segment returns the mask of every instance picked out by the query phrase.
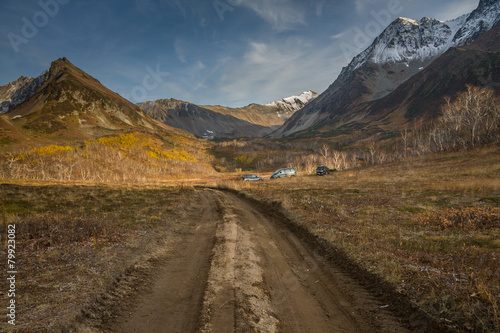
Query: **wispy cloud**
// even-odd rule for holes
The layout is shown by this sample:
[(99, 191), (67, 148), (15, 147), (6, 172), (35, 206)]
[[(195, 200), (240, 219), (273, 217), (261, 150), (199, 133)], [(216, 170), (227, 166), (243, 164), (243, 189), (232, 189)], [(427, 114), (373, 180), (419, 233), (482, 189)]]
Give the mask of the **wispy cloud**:
[(182, 0), (165, 0), (166, 4), (170, 6), (172, 8), (179, 10), (182, 14), (185, 19), (187, 15), (185, 5)]
[(316, 5), (316, 15), (317, 17), (321, 17), (323, 12), (324, 6), (326, 2), (326, 0), (320, 0)]
[(330, 38), (333, 40), (344, 39), (344, 37), (351, 33), (351, 30), (346, 30), (331, 36)]
[(174, 41), (174, 46), (175, 52), (179, 60), (183, 63), (187, 63), (186, 54), (186, 52), (181, 40), (180, 39), (176, 39), (175, 43)]
[[(273, 41), (272, 43), (250, 42), (247, 51), (241, 60), (224, 68), (217, 88), (226, 95), (234, 105), (242, 106), (251, 102), (265, 103), (310, 89), (322, 91), (333, 81), (340, 70), (337, 66), (341, 65), (335, 55), (335, 50), (333, 46), (318, 46), (305, 39), (299, 38), (291, 38), (284, 41)], [(254, 96), (253, 100), (249, 100), (249, 96)], [(260, 99), (255, 100), (256, 94)]]
[(290, 29), (298, 25), (306, 25), (304, 10), (301, 10), (299, 5), (290, 0), (276, 0), (272, 1), (266, 0), (254, 0), (252, 1), (246, 1), (242, 2), (242, 6), (249, 8), (259, 16), (270, 24), (276, 29), (280, 31)]
[[(70, 1), (60, 7), (60, 14), (52, 18), (46, 26), (38, 28), (39, 33), (15, 55), (6, 33), (13, 32), (21, 36), (25, 17), (32, 23), (35, 13), (40, 20), (43, 9), (37, 1), (1, 0), (0, 30), (5, 32), (0, 40), (0, 85), (13, 81), (20, 75), (36, 76), (49, 67), (51, 61), (65, 55), (76, 65), (97, 78), (112, 90), (131, 95), (135, 87), (143, 87), (143, 82), (149, 73), (146, 68), (160, 66), (162, 72), (170, 73), (158, 88), (147, 92), (147, 99), (174, 97), (201, 104), (217, 104), (239, 106), (253, 102), (265, 103), (310, 89), (320, 93), (332, 83), (343, 66), (347, 65), (353, 57), (343, 56), (342, 45), (352, 46), (353, 53), (361, 52), (366, 45), (359, 46), (353, 43), (359, 31), (365, 32), (368, 22), (380, 22), (371, 13), (387, 11), (395, 0), (219, 0), (232, 7), (233, 11), (225, 13), (227, 20), (221, 21), (212, 0), (192, 0)], [(477, 6), (479, 0), (400, 0), (402, 11), (390, 17), (401, 15), (417, 19), (428, 16), (443, 20), (450, 19), (471, 11)]]

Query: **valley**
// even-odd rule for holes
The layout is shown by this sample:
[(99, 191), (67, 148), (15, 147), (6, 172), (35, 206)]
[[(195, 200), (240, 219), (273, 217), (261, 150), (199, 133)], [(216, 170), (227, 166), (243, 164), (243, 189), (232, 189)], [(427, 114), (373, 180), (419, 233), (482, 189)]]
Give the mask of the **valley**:
[(18, 329), (24, 332), (80, 331), (85, 332), (123, 332), (157, 327), (157, 331), (217, 331), (226, 327), (241, 332), (252, 328), (264, 331), (295, 332), (314, 328), (332, 331), (354, 327), (360, 331), (410, 331), (443, 332), (494, 331), (498, 324), (495, 314), (499, 282), (496, 262), (498, 255), (498, 199), (500, 195), (498, 147), (489, 147), (466, 153), (450, 153), (334, 173), (323, 177), (309, 176), (259, 182), (241, 182), (228, 177), (203, 177), (197, 180), (160, 184), (99, 184), (67, 182), (4, 181), (0, 187), (4, 222), (17, 225), (17, 253), (23, 281), (19, 288)]
[[(300, 10), (267, 17), (256, 3), (216, 8), (220, 22), (208, 21), (177, 3), (161, 14), (142, 8), (132, 10), (147, 14), (148, 20), (180, 9), (184, 20), (167, 35), (170, 53), (152, 57), (170, 64), (151, 84), (151, 66), (140, 84), (141, 69), (129, 64), (149, 55), (142, 47), (157, 31), (126, 49), (142, 51), (138, 56), (105, 60), (116, 72), (93, 70), (95, 78), (65, 57), (52, 61), (39, 76), (20, 78), (0, 87), (0, 261), (11, 265), (10, 279), (0, 279), (0, 316), (15, 319), (0, 322), (1, 332), (373, 332), (496, 332), (500, 331), (500, 45), (500, 1), (481, 0), (473, 11), (448, 20), (396, 18), (340, 71), (328, 88), (318, 94), (306, 86), (265, 103), (276, 82), (294, 89), (322, 73), (311, 74), (312, 63), (327, 53), (311, 51), (315, 42), (294, 35), (309, 28), (304, 17), (296, 17), (296, 31), (278, 20), (300, 14)], [(241, 52), (218, 35), (227, 22), (241, 22), (232, 14), (256, 12), (286, 43), (257, 42), (247, 37)], [(247, 101), (242, 107), (191, 103), (215, 84), (227, 101)], [(198, 21), (189, 31), (209, 44), (195, 51), (180, 39), (182, 23)], [(112, 82), (123, 91), (145, 92), (141, 101), (130, 101), (101, 82)], [(269, 180), (271, 174), (281, 168), (295, 168), (295, 176)], [(221, 48), (225, 57), (197, 58), (206, 51)], [(350, 31), (320, 34), (330, 44)], [(325, 2), (319, 3), (311, 17), (320, 22)], [(249, 104), (244, 95), (257, 92), (261, 102)], [(321, 64), (326, 74), (337, 58)], [(255, 174), (258, 181), (242, 181), (244, 174)], [(327, 174), (316, 176), (318, 165)], [(157, 87), (163, 91), (149, 100)], [(45, 15), (48, 6), (34, 16)], [(115, 40), (106, 52), (120, 44)], [(63, 29), (45, 29), (46, 34)]]

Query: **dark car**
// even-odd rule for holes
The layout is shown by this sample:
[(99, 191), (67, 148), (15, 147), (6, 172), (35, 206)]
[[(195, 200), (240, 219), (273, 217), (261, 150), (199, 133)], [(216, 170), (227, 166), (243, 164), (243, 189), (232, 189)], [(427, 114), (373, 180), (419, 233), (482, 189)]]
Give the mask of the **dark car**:
[(316, 175), (321, 176), (329, 174), (330, 172), (329, 168), (326, 166), (318, 166), (316, 170)]
[(263, 178), (258, 176), (254, 174), (245, 174), (247, 175), (243, 175), (242, 178), (243, 181), (262, 181), (263, 179)]
[(296, 176), (296, 170), (293, 168), (283, 168), (285, 169), (280, 169), (273, 173), (270, 178), (273, 179), (275, 179), (283, 177), (292, 177)]

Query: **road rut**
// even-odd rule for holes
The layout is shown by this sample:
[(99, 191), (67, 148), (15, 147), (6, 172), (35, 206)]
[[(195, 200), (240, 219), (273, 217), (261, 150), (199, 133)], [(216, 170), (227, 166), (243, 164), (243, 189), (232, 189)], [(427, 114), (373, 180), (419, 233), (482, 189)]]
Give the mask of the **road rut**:
[(173, 246), (171, 253), (150, 280), (148, 291), (136, 297), (127, 311), (122, 311), (101, 326), (101, 331), (110, 332), (337, 332), (409, 332), (385, 307), (352, 279), (316, 253), (309, 245), (305, 244), (290, 231), (253, 203), (231, 193), (207, 189), (196, 190), (194, 210), (179, 239)]

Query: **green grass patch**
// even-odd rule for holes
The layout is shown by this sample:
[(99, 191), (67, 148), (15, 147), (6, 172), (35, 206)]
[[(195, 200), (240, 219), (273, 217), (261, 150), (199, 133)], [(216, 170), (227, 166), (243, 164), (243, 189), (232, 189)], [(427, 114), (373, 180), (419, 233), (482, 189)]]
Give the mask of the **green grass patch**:
[(496, 205), (500, 205), (500, 196), (488, 196), (480, 199), (479, 201), (491, 203)]
[(0, 210), (1, 210), (6, 214), (15, 215), (13, 214), (21, 215), (25, 215), (30, 213), (33, 212), (33, 208), (35, 207), (33, 202), (28, 201), (24, 200), (16, 200), (8, 199), (6, 200), (0, 200)]

